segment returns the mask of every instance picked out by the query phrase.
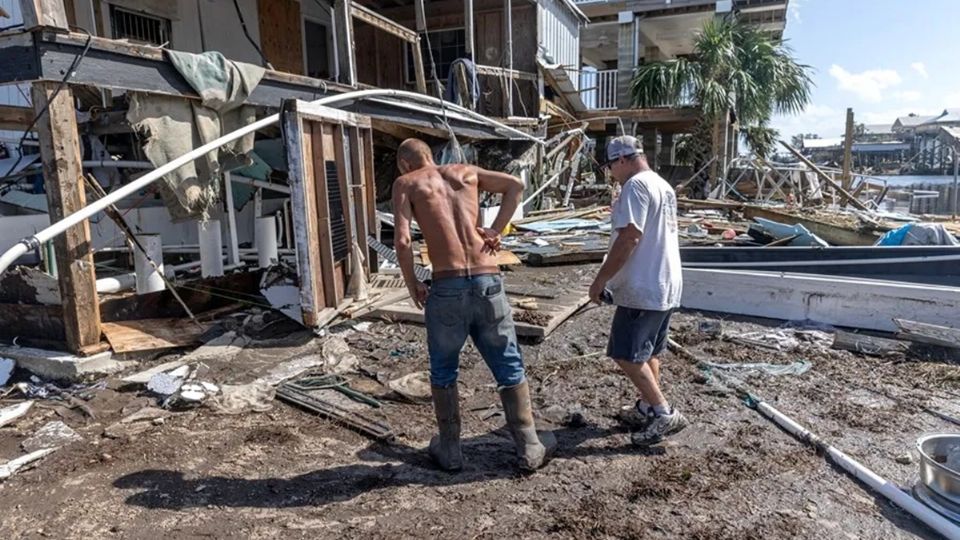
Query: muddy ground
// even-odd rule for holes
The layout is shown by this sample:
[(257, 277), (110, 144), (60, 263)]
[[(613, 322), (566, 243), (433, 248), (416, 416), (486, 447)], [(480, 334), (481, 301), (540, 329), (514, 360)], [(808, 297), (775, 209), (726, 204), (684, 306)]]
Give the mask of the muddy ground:
[[(517, 473), (491, 377), (472, 345), (464, 351), (461, 371), (466, 467), (459, 475), (434, 471), (422, 451), (434, 429), (431, 406), (389, 399), (382, 413), (399, 435), (393, 444), (381, 443), (278, 401), (269, 412), (225, 415), (204, 407), (179, 413), (125, 440), (103, 437), (104, 428), (155, 399), (142, 390), (120, 388), (115, 377), (87, 403), (95, 417), (45, 401), (14, 425), (0, 429), (0, 459), (19, 456), (18, 443), (47, 421), (61, 419), (84, 436), (0, 485), (0, 538), (500, 538), (504, 537), (754, 539), (787, 538), (934, 538), (933, 534), (758, 415), (731, 394), (706, 382), (704, 374), (676, 355), (664, 355), (664, 386), (667, 397), (693, 421), (688, 429), (661, 445), (643, 451), (629, 446), (627, 430), (616, 420), (617, 409), (633, 402), (636, 393), (610, 362), (595, 354), (604, 349), (612, 307), (599, 307), (575, 316), (540, 344), (523, 345), (540, 422), (552, 421), (561, 446), (552, 462), (534, 476)], [(882, 475), (907, 487), (917, 480), (917, 463), (901, 463), (920, 434), (958, 428), (921, 410), (924, 406), (960, 417), (960, 366), (925, 355), (881, 359), (832, 350), (812, 333), (795, 350), (783, 351), (719, 340), (703, 331), (720, 316), (685, 312), (674, 317), (674, 338), (704, 359), (719, 363), (809, 361), (813, 366), (805, 375), (752, 375), (745, 378), (757, 394)], [(427, 368), (423, 327), (377, 321), (368, 330), (342, 333), (368, 375), (351, 375), (354, 385), (387, 399), (391, 393), (377, 382)], [(219, 383), (246, 383), (269, 368), (319, 344), (282, 320), (251, 331), (260, 338), (227, 362), (208, 361), (207, 378)], [(593, 266), (532, 270), (542, 285), (575, 281)], [(782, 322), (727, 319), (721, 325), (729, 334), (778, 330)]]

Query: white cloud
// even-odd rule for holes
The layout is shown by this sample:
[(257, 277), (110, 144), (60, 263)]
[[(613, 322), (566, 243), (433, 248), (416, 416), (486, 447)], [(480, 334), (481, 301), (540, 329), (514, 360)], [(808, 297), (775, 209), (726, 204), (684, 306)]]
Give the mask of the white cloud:
[(876, 103), (883, 100), (883, 90), (902, 82), (900, 75), (894, 70), (885, 69), (869, 70), (858, 73), (852, 73), (834, 63), (828, 72), (837, 80), (839, 89), (853, 93), (860, 97), (863, 101)]
[(960, 107), (960, 92), (956, 92), (947, 95), (944, 99), (944, 107), (949, 108), (953, 108)]
[(807, 0), (792, 0), (789, 5), (789, 11), (794, 21), (798, 23), (802, 23), (801, 14), (801, 5)]
[(898, 91), (894, 92), (894, 96), (898, 101), (905, 102), (916, 102), (921, 100), (923, 96), (921, 92), (914, 90), (906, 90), (904, 91)]
[(929, 76), (925, 64), (922, 62), (915, 62), (911, 64), (911, 68), (919, 74), (925, 79), (929, 78)]
[(820, 118), (830, 117), (835, 115), (838, 113), (833, 108), (825, 105), (809, 104), (803, 112), (803, 116), (809, 117)]

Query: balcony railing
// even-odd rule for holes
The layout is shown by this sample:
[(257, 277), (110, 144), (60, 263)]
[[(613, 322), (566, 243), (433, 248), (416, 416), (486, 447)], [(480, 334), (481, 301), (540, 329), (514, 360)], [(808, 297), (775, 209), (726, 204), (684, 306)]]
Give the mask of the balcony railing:
[(581, 71), (580, 78), (581, 99), (589, 110), (607, 110), (616, 108), (617, 88), (617, 69), (612, 69), (593, 71)]

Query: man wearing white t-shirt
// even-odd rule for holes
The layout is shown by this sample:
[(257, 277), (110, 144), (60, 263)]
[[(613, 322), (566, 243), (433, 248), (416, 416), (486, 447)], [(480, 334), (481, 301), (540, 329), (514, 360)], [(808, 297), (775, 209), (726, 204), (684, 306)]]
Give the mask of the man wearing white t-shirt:
[(649, 167), (639, 141), (630, 135), (612, 139), (607, 147), (607, 160), (604, 166), (622, 189), (612, 208), (612, 233), (609, 251), (590, 289), (591, 299), (598, 303), (605, 300), (617, 305), (610, 332), (607, 353), (620, 367), (640, 392), (640, 396), (631, 415), (638, 429), (630, 438), (635, 445), (648, 446), (682, 430), (688, 423), (682, 414), (671, 407), (659, 388), (659, 356), (667, 346), (671, 311), (680, 306), (682, 279), (677, 228), (677, 207), (675, 191), (667, 182)]

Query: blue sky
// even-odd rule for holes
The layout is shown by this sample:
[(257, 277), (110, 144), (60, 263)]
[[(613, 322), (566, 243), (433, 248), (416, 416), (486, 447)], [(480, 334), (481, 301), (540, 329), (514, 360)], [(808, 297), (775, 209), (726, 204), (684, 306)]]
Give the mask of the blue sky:
[(797, 133), (817, 133), (824, 138), (843, 134), (846, 108), (853, 107), (857, 123), (873, 124), (892, 123), (897, 117), (909, 114), (937, 114), (947, 107), (960, 107), (960, 39), (956, 34), (960, 17), (960, 0), (790, 0), (790, 11), (784, 37), (799, 61), (815, 68), (811, 103), (803, 114), (773, 119), (773, 125), (785, 139)]

